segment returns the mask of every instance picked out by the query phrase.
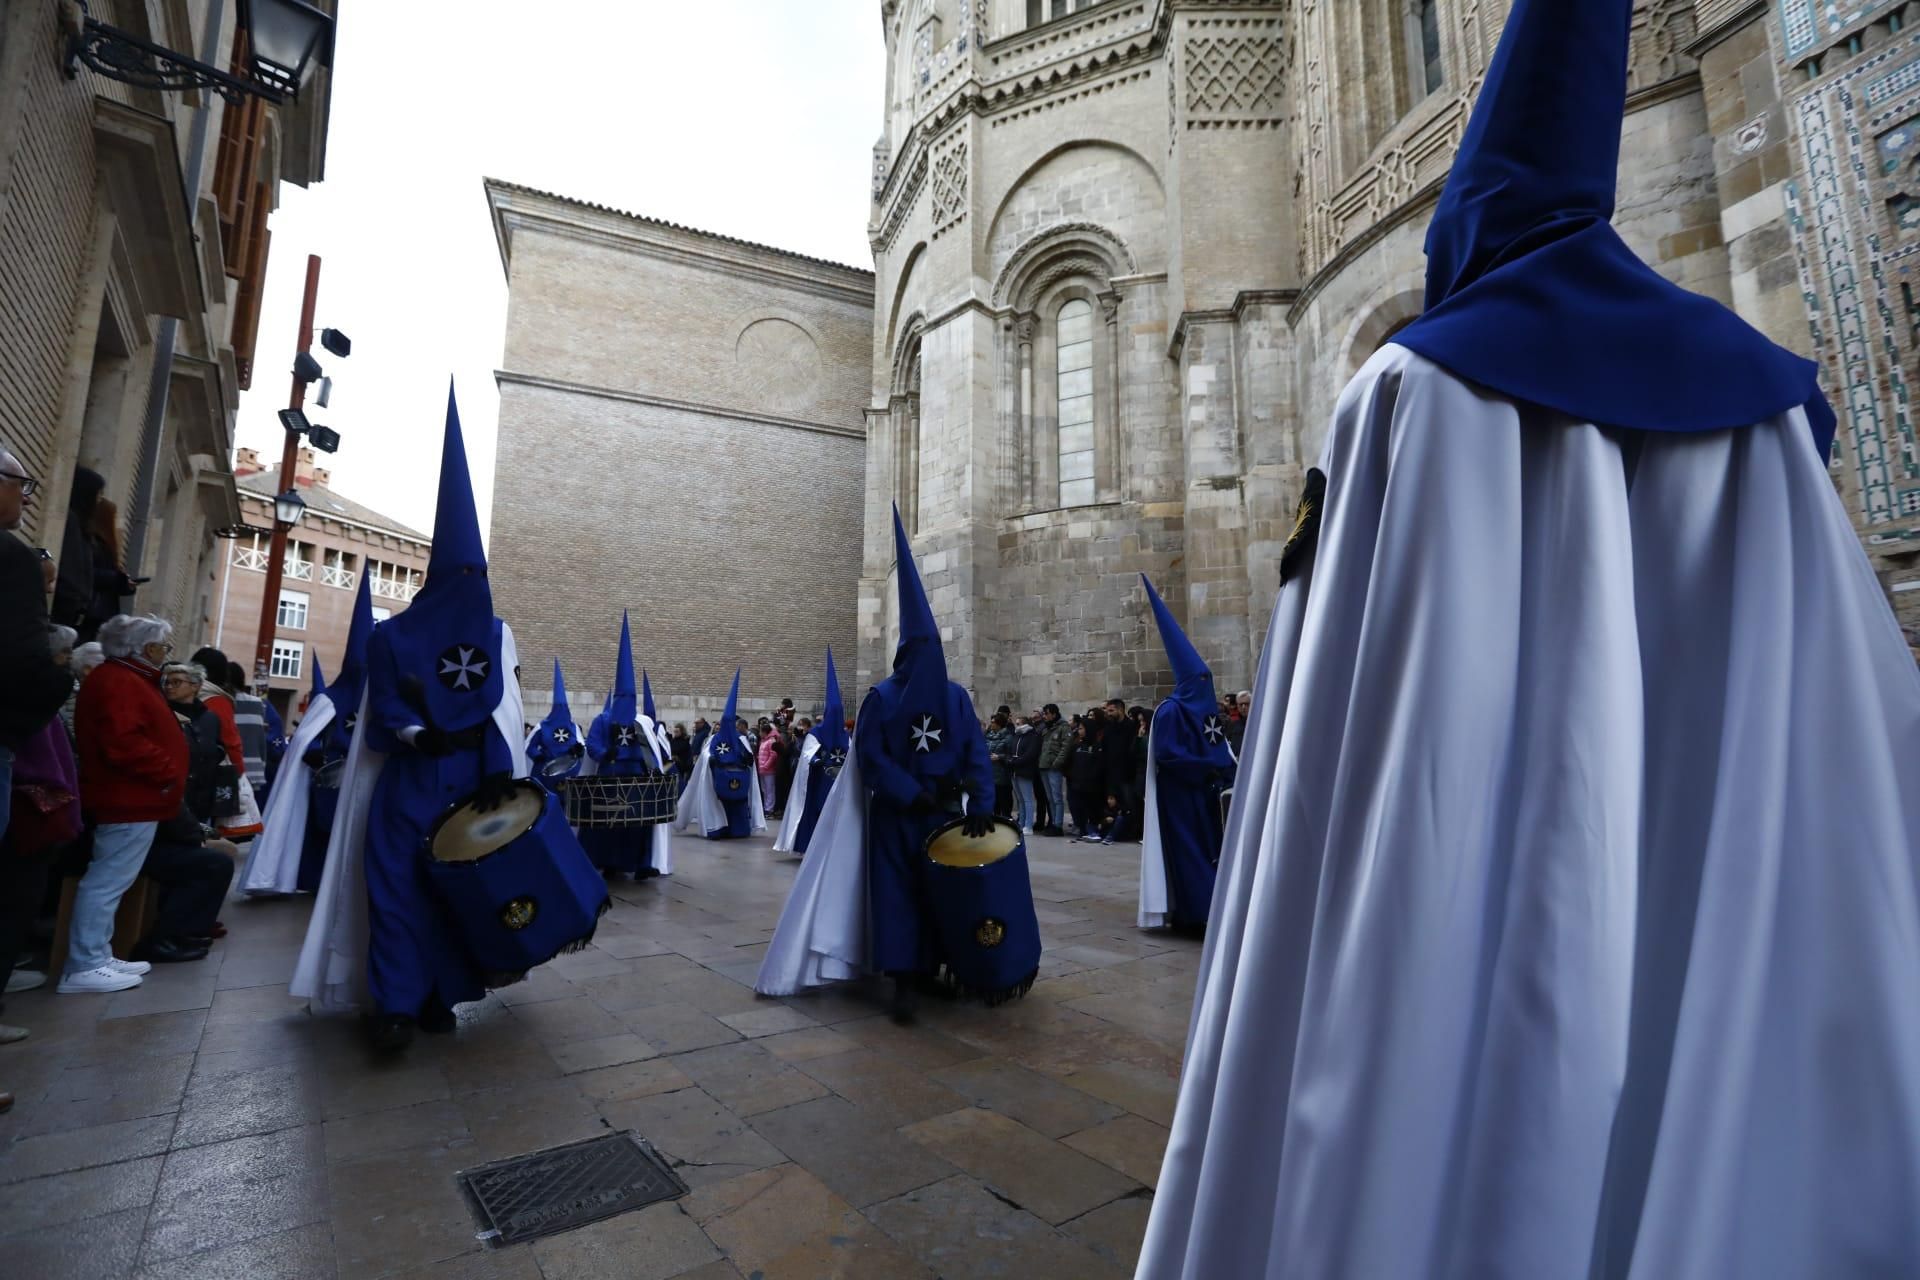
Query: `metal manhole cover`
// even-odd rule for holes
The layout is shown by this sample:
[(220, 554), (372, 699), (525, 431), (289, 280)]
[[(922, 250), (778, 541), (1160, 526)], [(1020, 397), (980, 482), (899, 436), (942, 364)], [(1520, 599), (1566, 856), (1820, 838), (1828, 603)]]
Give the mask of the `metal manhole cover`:
[(456, 1175), (490, 1241), (497, 1245), (513, 1244), (585, 1225), (626, 1211), (686, 1194), (688, 1189), (653, 1148), (640, 1136), (627, 1131), (481, 1165)]

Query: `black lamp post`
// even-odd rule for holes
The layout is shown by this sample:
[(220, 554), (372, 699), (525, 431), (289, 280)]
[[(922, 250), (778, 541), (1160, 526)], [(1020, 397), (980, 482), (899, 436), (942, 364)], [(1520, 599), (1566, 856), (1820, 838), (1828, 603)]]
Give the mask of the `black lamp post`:
[(237, 104), (250, 94), (274, 102), (297, 96), (315, 62), (327, 60), (334, 21), (327, 13), (304, 0), (241, 0), (239, 20), (248, 33), (250, 56), (248, 74), (240, 77), (92, 18), (85, 0), (65, 0), (69, 32), (65, 74), (72, 79), (81, 63), (112, 79), (164, 92), (208, 89)]
[(304, 516), (307, 506), (303, 498), (294, 490), (290, 489), (274, 497), (275, 522), (290, 528), (299, 524)]

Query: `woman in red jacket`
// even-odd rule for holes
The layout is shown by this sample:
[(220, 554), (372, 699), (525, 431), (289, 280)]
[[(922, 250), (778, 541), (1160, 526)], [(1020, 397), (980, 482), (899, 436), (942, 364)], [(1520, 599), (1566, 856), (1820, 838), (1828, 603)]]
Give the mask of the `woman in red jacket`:
[(69, 954), (59, 993), (110, 992), (137, 986), (150, 966), (144, 962), (116, 960), (111, 951), (111, 935), (119, 900), (137, 877), (152, 844), (158, 823), (177, 814), (184, 798), (188, 765), (188, 745), (157, 685), (158, 671), (172, 650), (170, 624), (157, 618), (120, 615), (102, 625), (98, 638), (108, 659), (82, 683), (75, 715), (82, 806), (95, 825), (92, 858), (76, 892), (70, 926)]

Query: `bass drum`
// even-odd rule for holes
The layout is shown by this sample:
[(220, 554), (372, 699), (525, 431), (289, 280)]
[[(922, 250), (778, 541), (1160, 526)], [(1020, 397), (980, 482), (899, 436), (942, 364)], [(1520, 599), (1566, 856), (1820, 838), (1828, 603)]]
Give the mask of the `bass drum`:
[(470, 800), (451, 807), (434, 825), (427, 840), (429, 874), (437, 892), (447, 906), (474, 964), (489, 975), (489, 985), (505, 985), (565, 950), (576, 949), (591, 939), (599, 918), (611, 905), (606, 886), (568, 825), (558, 800), (535, 781), (521, 780), (506, 803), (484, 813)]
[(978, 996), (991, 1006), (1026, 994), (1035, 980), (1042, 950), (1024, 843), (1018, 827), (998, 819), (984, 837), (967, 837), (963, 818), (938, 827), (926, 840), (928, 893), (948, 972), (960, 991)]

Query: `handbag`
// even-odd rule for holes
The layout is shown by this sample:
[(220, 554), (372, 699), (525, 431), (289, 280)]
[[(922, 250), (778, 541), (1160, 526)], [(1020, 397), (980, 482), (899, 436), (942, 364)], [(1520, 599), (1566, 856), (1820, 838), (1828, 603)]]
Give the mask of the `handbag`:
[(61, 788), (39, 783), (16, 783), (12, 789), (11, 814), (6, 836), (16, 854), (34, 856), (73, 841), (81, 834), (83, 824), (77, 798)]
[(229, 840), (246, 839), (259, 834), (263, 831), (263, 820), (250, 782), (244, 774), (237, 776), (235, 809), (231, 814), (221, 812), (215, 825), (220, 835)]

